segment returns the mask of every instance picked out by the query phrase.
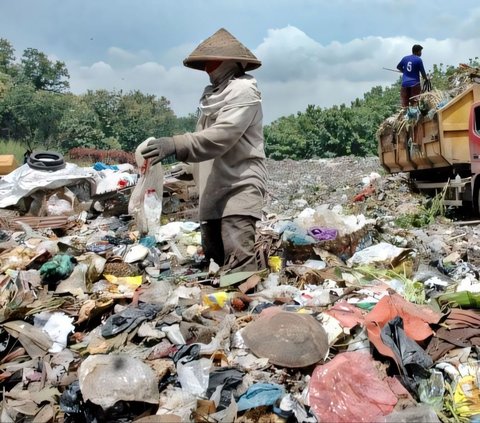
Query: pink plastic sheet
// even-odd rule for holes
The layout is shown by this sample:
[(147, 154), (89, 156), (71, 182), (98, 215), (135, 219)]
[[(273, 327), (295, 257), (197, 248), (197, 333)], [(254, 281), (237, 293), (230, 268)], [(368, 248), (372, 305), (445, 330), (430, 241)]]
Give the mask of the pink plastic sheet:
[(364, 321), (364, 316), (361, 309), (345, 301), (340, 301), (333, 306), (328, 310), (324, 312), (333, 317), (339, 321), (341, 326), (345, 328), (351, 329), (358, 325), (362, 325)]
[(405, 398), (409, 396), (407, 391), (393, 379), (386, 376), (385, 372), (380, 370), (382, 364), (375, 361), (368, 352), (355, 351), (338, 354), (329, 363), (315, 367), (309, 385), (309, 403), (318, 420), (322, 422), (372, 422), (391, 413), (398, 401), (400, 396)]

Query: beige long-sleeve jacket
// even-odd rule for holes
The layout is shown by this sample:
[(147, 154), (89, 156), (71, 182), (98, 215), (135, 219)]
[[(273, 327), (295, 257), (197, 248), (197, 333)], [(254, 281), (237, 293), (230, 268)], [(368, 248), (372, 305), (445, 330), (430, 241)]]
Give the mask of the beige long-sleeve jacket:
[(196, 132), (173, 136), (177, 159), (195, 164), (194, 174), (199, 191), (199, 220), (219, 219), (226, 216), (237, 215), (247, 215), (260, 218), (266, 189), (267, 171), (266, 173), (262, 118), (261, 96), (257, 88), (256, 80), (250, 74), (238, 78), (230, 80), (226, 86), (218, 92), (212, 90), (212, 86), (206, 87), (200, 103), (201, 114), (197, 124)]

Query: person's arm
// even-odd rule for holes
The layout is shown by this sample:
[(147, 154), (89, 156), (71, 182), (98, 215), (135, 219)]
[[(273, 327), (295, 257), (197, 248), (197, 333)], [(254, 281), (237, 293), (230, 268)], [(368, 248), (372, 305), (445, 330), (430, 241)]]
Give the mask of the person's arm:
[(259, 111), (259, 107), (260, 103), (257, 104), (231, 107), (219, 112), (216, 122), (210, 127), (200, 131), (173, 136), (176, 150), (176, 156), (178, 160), (194, 163), (212, 159), (222, 155), (234, 146), (255, 118), (255, 116)]
[(420, 72), (424, 80), (427, 80), (428, 78), (428, 77), (426, 73), (424, 68), (423, 61), (421, 61), (420, 64)]
[(403, 59), (397, 64), (397, 70), (403, 73), (404, 70)]

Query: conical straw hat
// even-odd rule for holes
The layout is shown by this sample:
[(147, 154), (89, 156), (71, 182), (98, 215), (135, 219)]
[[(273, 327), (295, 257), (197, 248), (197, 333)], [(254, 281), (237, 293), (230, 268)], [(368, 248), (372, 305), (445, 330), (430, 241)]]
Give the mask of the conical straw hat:
[(195, 69), (204, 70), (206, 61), (211, 61), (218, 60), (222, 61), (227, 60), (234, 60), (246, 63), (245, 71), (253, 70), (261, 66), (261, 61), (256, 58), (251, 51), (247, 48), (225, 29), (221, 29), (201, 43), (183, 62), (185, 66)]

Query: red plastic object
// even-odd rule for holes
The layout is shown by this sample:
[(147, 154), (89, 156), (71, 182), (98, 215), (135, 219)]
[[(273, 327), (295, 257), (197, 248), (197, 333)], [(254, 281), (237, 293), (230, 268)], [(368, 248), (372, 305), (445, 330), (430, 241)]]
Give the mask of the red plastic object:
[(398, 294), (394, 293), (382, 298), (373, 309), (369, 312), (365, 318), (364, 324), (367, 330), (368, 338), (382, 355), (390, 357), (396, 361), (397, 359), (394, 352), (381, 340), (381, 330), (388, 322), (398, 316), (402, 317), (404, 325), (405, 332), (408, 337), (418, 342), (423, 341), (434, 334), (429, 324), (437, 324), (442, 315), (436, 312), (428, 306), (422, 306), (411, 303)]
[(380, 370), (382, 364), (375, 361), (368, 352), (355, 351), (338, 354), (329, 363), (315, 367), (309, 385), (309, 403), (318, 420), (322, 422), (373, 422), (391, 413), (398, 401), (399, 396), (408, 398), (408, 392), (393, 379), (386, 376), (385, 372)]

